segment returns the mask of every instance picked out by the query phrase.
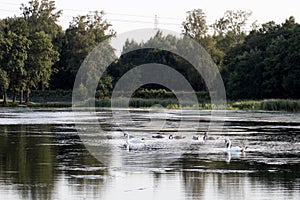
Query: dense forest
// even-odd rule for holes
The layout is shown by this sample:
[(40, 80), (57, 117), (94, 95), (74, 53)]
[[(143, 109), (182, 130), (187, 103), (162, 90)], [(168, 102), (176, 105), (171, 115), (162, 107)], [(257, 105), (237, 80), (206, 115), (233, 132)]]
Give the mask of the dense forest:
[[(33, 0), (21, 6), (21, 15), (0, 19), (0, 92), (3, 96), (3, 102), (6, 103), (8, 95), (12, 97), (12, 101), (23, 103), (23, 95), (26, 103), (30, 102), (30, 91), (35, 90), (72, 90), (76, 74), (85, 57), (101, 42), (116, 35), (112, 25), (106, 21), (104, 12), (95, 12), (91, 15), (79, 16), (74, 17), (67, 29), (63, 30), (58, 21), (63, 11), (56, 11), (54, 1), (42, 0)], [(277, 24), (273, 21), (260, 25), (253, 23), (250, 31), (246, 28), (249, 23), (250, 12), (240, 11), (226, 11), (223, 17), (211, 24), (207, 24), (205, 13), (200, 8), (187, 12), (186, 19), (182, 24), (182, 34), (187, 37), (191, 37), (202, 45), (210, 55), (219, 68), (225, 85), (228, 98), (233, 100), (238, 99), (255, 99), (280, 98), (299, 99), (300, 78), (300, 26), (293, 17), (289, 17), (283, 24)], [(159, 30), (154, 38), (142, 43), (128, 40), (123, 48), (123, 52), (130, 52), (125, 53), (112, 64), (99, 82), (97, 98), (104, 98), (109, 97), (115, 84), (122, 75), (132, 68), (141, 64), (153, 62), (165, 64), (172, 67), (185, 76), (196, 92), (206, 92), (206, 87), (201, 77), (187, 61), (169, 52), (162, 52), (155, 49), (128, 51), (141, 47), (146, 47), (150, 43), (157, 42), (171, 46), (181, 42), (177, 37), (171, 35), (163, 36)], [(146, 85), (141, 89), (153, 92), (164, 88), (157, 85)]]

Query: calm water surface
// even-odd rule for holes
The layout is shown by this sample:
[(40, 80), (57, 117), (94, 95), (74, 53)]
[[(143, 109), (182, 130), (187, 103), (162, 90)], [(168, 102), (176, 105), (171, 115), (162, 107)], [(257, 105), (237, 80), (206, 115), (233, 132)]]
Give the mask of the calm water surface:
[[(300, 113), (271, 112), (255, 111), (227, 111), (226, 117), (222, 111), (211, 119), (209, 111), (194, 111), (158, 110), (154, 111), (142, 110), (129, 110), (132, 121), (121, 111), (118, 117), (112, 115), (110, 110), (98, 110), (93, 118), (88, 111), (79, 111), (75, 113), (68, 109), (23, 109), (0, 109), (0, 199), (94, 199), (109, 200), (126, 199), (130, 200), (167, 199), (177, 200), (190, 199), (300, 199)], [(137, 150), (128, 151), (124, 146), (124, 131), (135, 137), (145, 139), (145, 145)], [(234, 145), (244, 145), (248, 147), (247, 152), (238, 154), (226, 154), (224, 139), (229, 137)], [(208, 130), (210, 120), (214, 121), (208, 134), (219, 137), (219, 140), (205, 142), (192, 140), (192, 135), (202, 135), (202, 131), (197, 131), (197, 126), (202, 130)], [(178, 135), (183, 135), (187, 138), (180, 140), (168, 140), (169, 134)], [(155, 139), (151, 137), (159, 130), (164, 139)], [(221, 132), (221, 121), (227, 119)]]

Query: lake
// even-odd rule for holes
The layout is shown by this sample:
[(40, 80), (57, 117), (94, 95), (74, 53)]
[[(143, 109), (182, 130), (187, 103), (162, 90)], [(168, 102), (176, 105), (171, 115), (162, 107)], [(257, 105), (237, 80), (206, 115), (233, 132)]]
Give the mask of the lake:
[[(136, 200), (170, 199), (174, 200), (217, 199), (300, 199), (300, 113), (253, 111), (216, 111), (212, 117), (211, 111), (182, 110), (159, 110), (136, 109), (118, 110), (100, 109), (95, 112), (91, 110), (53, 109), (3, 108), (0, 111), (0, 199), (95, 199), (108, 200), (121, 199)], [(248, 147), (245, 153), (231, 153), (225, 150), (225, 138), (231, 139), (233, 145), (242, 145)], [(135, 149), (127, 150), (124, 133), (144, 140), (143, 144)], [(218, 140), (202, 141), (203, 131), (208, 131), (210, 136), (220, 137)], [(169, 135), (186, 137), (182, 139), (169, 139)], [(199, 136), (200, 140), (193, 140), (192, 136)], [(158, 134), (165, 138), (152, 138)]]

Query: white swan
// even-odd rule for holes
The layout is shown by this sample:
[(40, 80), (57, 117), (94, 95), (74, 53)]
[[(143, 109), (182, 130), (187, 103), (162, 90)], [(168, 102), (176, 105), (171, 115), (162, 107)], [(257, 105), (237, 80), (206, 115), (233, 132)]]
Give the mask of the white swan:
[(173, 136), (174, 135), (169, 135), (169, 138), (170, 140), (175, 139), (184, 139), (185, 137), (186, 136), (181, 136), (177, 135)]
[(225, 141), (226, 147), (226, 151), (229, 152), (233, 153), (236, 152), (245, 152), (247, 148), (248, 147), (240, 146), (234, 146), (233, 148), (231, 142), (229, 138), (226, 138)]
[(144, 142), (144, 138), (135, 138), (130, 136), (129, 134), (125, 133), (124, 134), (124, 135), (126, 139), (126, 146), (127, 150), (131, 150), (138, 149), (142, 147), (144, 147), (145, 143)]

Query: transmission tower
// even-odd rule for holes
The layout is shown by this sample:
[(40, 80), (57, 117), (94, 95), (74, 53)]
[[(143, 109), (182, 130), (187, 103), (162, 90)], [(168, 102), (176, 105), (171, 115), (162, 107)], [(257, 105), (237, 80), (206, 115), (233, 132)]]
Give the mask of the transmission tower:
[(158, 24), (159, 24), (158, 20), (157, 15), (155, 15), (154, 26), (154, 30), (158, 30)]

